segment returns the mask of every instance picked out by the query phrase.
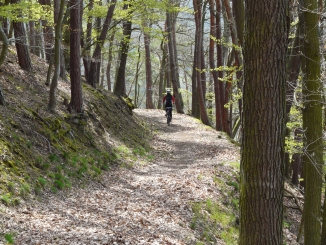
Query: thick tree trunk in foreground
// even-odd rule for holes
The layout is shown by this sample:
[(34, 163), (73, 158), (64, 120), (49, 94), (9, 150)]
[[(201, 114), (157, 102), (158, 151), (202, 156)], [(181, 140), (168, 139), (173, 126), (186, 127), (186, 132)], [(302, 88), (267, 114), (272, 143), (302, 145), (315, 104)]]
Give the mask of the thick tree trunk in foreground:
[(284, 138), (285, 128), (285, 108), (287, 29), (288, 0), (280, 0), (263, 1), (258, 0), (245, 0), (246, 10), (246, 29), (244, 39), (244, 82), (243, 99), (244, 103), (242, 128), (243, 132), (241, 158), (240, 226), (240, 245), (258, 244), (269, 245), (283, 245), (282, 239), (283, 207)]

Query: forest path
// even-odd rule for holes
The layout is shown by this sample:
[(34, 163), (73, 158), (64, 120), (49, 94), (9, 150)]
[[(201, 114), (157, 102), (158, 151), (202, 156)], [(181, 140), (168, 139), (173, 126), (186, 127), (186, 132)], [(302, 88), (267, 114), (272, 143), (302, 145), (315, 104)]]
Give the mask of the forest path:
[(145, 119), (155, 133), (152, 143), (154, 150), (155, 159), (148, 164), (135, 163), (134, 168), (120, 168), (104, 173), (99, 183), (92, 182), (80, 188), (73, 188), (69, 190), (43, 196), (41, 201), (27, 200), (17, 208), (6, 208), (1, 212), (0, 227), (1, 233), (14, 232), (16, 244), (70, 244), (194, 244), (199, 235), (190, 227), (192, 215), (191, 203), (197, 201), (203, 201), (209, 198), (216, 200), (221, 199), (223, 195), (219, 187), (214, 182), (214, 176), (235, 174), (233, 169), (227, 163), (239, 161), (239, 151), (237, 147), (229, 142), (221, 133), (203, 125), (189, 116), (174, 113), (171, 126), (167, 126), (164, 111), (136, 109), (133, 113)]

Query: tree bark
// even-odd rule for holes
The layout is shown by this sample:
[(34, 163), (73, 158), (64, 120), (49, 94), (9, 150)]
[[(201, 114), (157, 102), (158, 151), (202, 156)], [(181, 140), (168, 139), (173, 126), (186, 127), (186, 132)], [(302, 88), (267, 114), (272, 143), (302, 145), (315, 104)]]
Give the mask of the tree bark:
[[(30, 57), (29, 50), (27, 43), (26, 33), (25, 30), (24, 25), (22, 22), (18, 22), (14, 21), (13, 24), (15, 40), (15, 44), (17, 52), (18, 60), (19, 64), (21, 68), (27, 71), (31, 71), (32, 69), (32, 65)], [(19, 0), (11, 0), (11, 3), (14, 4), (19, 2)]]
[(201, 119), (203, 123), (210, 126), (211, 124), (208, 117), (206, 109), (205, 100), (204, 100), (202, 83), (201, 79), (202, 79), (201, 73), (202, 67), (202, 49), (201, 51), (202, 43), (202, 17), (201, 4), (201, 0), (193, 0), (193, 5), (195, 9), (196, 34), (196, 44), (198, 48), (197, 50), (196, 65), (195, 63), (196, 70), (197, 86), (197, 90), (200, 106), (200, 113)]
[(0, 41), (2, 41), (2, 47), (0, 57), (0, 67), (3, 64), (5, 59), (7, 55), (9, 43), (8, 39), (1, 25), (0, 26)]
[[(54, 36), (53, 35), (53, 28), (49, 25), (48, 24), (46, 20), (42, 20), (43, 33), (44, 45), (45, 54), (47, 62), (50, 62), (52, 55), (52, 48)], [(38, 0), (38, 2), (42, 5), (48, 5), (50, 8), (51, 6), (51, 0)]]
[(144, 32), (144, 37), (145, 53), (146, 71), (146, 109), (154, 109), (152, 95), (153, 88), (152, 85), (153, 84), (152, 77), (151, 55), (150, 52), (150, 34), (145, 31)]
[(304, 100), (303, 102), (304, 106), (302, 117), (303, 121), (304, 139), (303, 143), (305, 151), (302, 158), (303, 162), (304, 182), (304, 191), (305, 201), (303, 214), (304, 226), (304, 244), (320, 244), (321, 240), (321, 225), (320, 221), (321, 217), (321, 199), (322, 177), (323, 154), (322, 113), (322, 101), (321, 94), (323, 90), (323, 86), (320, 80), (321, 73), (320, 64), (319, 37), (317, 25), (319, 21), (317, 1), (313, 0), (304, 0), (302, 5), (305, 9), (302, 16), (304, 20), (300, 23), (303, 24), (304, 38), (303, 54), (302, 57), (304, 59), (302, 69), (304, 75), (303, 80), (303, 87), (302, 92)]
[(100, 36), (97, 41), (97, 43), (94, 51), (92, 56), (92, 60), (90, 66), (89, 74), (87, 82), (93, 87), (96, 88), (96, 84), (98, 80), (98, 72), (100, 67), (101, 57), (101, 50), (106, 38), (113, 15), (116, 4), (116, 0), (112, 0), (106, 16)]
[(50, 87), (48, 110), (52, 112), (55, 112), (56, 104), (56, 93), (58, 84), (58, 80), (60, 73), (60, 58), (61, 48), (62, 30), (62, 26), (65, 7), (66, 1), (64, 0), (60, 0), (60, 5), (59, 12), (57, 16), (55, 16), (56, 21), (55, 32), (55, 37), (54, 58), (54, 72), (52, 80)]
[(216, 130), (221, 131), (223, 131), (223, 121), (224, 99), (224, 95), (225, 97), (224, 88), (224, 84), (221, 80), (223, 79), (223, 63), (224, 65), (223, 59), (222, 40), (222, 22), (221, 24), (222, 7), (221, 0), (217, 0), (215, 1), (216, 5), (216, 40), (217, 40), (216, 44), (216, 48), (217, 52), (216, 51), (217, 69), (217, 74), (218, 80), (216, 84), (214, 84), (215, 97), (216, 111)]
[(240, 174), (241, 178), (240, 193), (240, 228), (239, 245), (245, 245), (252, 244), (279, 245), (283, 244), (282, 226), (283, 220), (283, 193), (284, 185), (283, 180), (284, 164), (285, 107), (287, 32), (288, 0), (272, 0), (267, 2), (259, 0), (245, 0), (246, 11), (244, 45), (243, 53), (244, 57), (244, 79), (243, 98), (244, 102), (242, 128), (243, 137), (242, 141)]
[[(170, 72), (172, 85), (173, 87), (173, 94), (176, 99), (175, 103), (176, 107), (178, 113), (184, 113), (184, 106), (182, 96), (180, 92), (179, 93), (180, 86), (177, 57), (176, 48), (176, 43), (174, 38), (174, 34), (175, 28), (174, 29), (176, 19), (173, 15), (169, 10), (167, 10), (166, 15), (167, 39), (168, 37), (169, 62)], [(174, 4), (171, 2), (170, 0), (170, 4)]]
[[(132, 30), (132, 24), (131, 20), (126, 20), (123, 24), (123, 39), (121, 42), (121, 47), (120, 64), (118, 70), (117, 78), (116, 83), (114, 90), (114, 94), (122, 96), (126, 94), (126, 90), (125, 73), (127, 58), (128, 56), (129, 46)], [(128, 9), (130, 5), (126, 4), (125, 3), (124, 9)]]
[(81, 23), (80, 8), (81, 0), (70, 0), (70, 30), (71, 28), (70, 35), (70, 69), (71, 91), (71, 100), (69, 104), (70, 112), (75, 112), (79, 113), (83, 111), (83, 103), (82, 88), (81, 77), (80, 60), (81, 56), (80, 51), (80, 35), (81, 31), (80, 26), (81, 28), (80, 21)]
[(111, 35), (109, 41), (109, 49), (108, 58), (108, 62), (106, 70), (106, 74), (107, 82), (108, 91), (112, 91), (111, 78), (111, 68), (113, 57), (113, 43), (115, 35), (115, 29), (114, 31)]

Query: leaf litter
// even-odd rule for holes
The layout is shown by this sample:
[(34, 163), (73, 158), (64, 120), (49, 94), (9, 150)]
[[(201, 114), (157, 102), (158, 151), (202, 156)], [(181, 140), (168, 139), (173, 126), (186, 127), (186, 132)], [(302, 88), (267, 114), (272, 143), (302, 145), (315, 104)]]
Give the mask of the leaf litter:
[[(239, 151), (238, 147), (229, 142), (223, 134), (203, 125), (189, 116), (174, 113), (171, 126), (167, 126), (163, 110), (155, 110), (135, 109), (135, 116), (144, 119), (155, 133), (152, 140), (153, 152), (155, 159), (146, 164), (141, 163), (135, 160), (133, 168), (119, 168), (103, 173), (100, 181), (87, 183), (82, 187), (74, 187), (65, 191), (61, 191), (56, 194), (48, 193), (43, 194), (40, 200), (30, 199), (24, 201), (17, 207), (9, 207), (1, 206), (1, 229), (3, 233), (13, 233), (16, 244), (31, 244), (35, 245), (48, 244), (154, 244), (194, 244), (200, 235), (197, 231), (190, 227), (192, 216), (191, 203), (199, 201), (205, 201), (206, 199), (219, 200), (222, 194), (219, 188), (214, 182), (213, 178), (216, 173), (222, 171), (226, 174), (234, 174), (234, 170), (226, 163), (239, 161)], [(218, 244), (225, 244), (220, 239)]]

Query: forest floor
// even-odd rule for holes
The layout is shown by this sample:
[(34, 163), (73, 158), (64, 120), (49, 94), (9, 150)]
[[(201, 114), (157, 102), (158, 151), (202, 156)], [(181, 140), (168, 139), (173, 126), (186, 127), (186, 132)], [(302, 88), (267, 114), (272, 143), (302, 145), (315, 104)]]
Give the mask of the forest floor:
[[(18, 207), (11, 207), (1, 206), (1, 230), (12, 233), (16, 244), (133, 244), (226, 244), (221, 231), (227, 227), (214, 223), (221, 233), (211, 233), (209, 240), (205, 233), (209, 233), (203, 224), (211, 221), (195, 219), (194, 214), (194, 203), (206, 203), (210, 200), (216, 202), (222, 208), (228, 207), (233, 198), (238, 198), (238, 194), (235, 190), (236, 184), (225, 184), (237, 182), (239, 177), (239, 147), (231, 143), (225, 135), (205, 126), (195, 119), (185, 115), (174, 114), (171, 126), (166, 126), (166, 119), (162, 110), (149, 110), (137, 109), (133, 112), (138, 117), (145, 119), (154, 133), (151, 144), (153, 148), (153, 160), (147, 163), (135, 161), (132, 167), (118, 167), (102, 174), (100, 181), (89, 183), (81, 188), (75, 187), (56, 193), (43, 193), (39, 200), (34, 199), (22, 201)], [(293, 235), (288, 228), (285, 232), (287, 244), (295, 244)], [(234, 214), (233, 227), (238, 225), (238, 216), (237, 209), (233, 209)]]
[[(153, 152), (155, 159), (145, 165), (140, 162), (135, 162), (133, 167), (120, 168), (104, 173), (100, 182), (92, 182), (81, 189), (74, 187), (56, 194), (44, 193), (39, 201), (25, 200), (17, 207), (5, 207), (3, 219), (0, 221), (7, 231), (14, 233), (16, 244), (143, 244), (195, 244), (201, 234), (196, 234), (196, 229), (190, 228), (193, 216), (191, 203), (208, 200), (221, 200), (224, 195), (214, 181), (214, 176), (225, 175), (237, 176), (236, 170), (227, 163), (238, 164), (239, 156), (239, 149), (219, 133), (203, 125), (189, 116), (175, 114), (171, 126), (167, 126), (163, 110), (140, 110), (136, 109), (135, 114), (147, 120), (155, 134), (152, 140)], [(221, 239), (215, 238), (218, 244), (224, 244)]]

